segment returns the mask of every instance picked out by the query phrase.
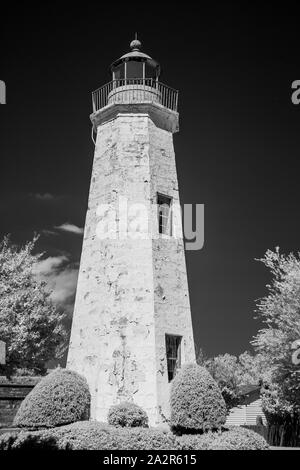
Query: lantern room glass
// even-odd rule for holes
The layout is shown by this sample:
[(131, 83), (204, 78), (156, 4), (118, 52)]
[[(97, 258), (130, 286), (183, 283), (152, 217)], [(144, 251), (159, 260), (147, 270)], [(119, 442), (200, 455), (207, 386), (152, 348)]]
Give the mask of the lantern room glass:
[(145, 77), (145, 63), (140, 61), (132, 60), (127, 62), (126, 63), (126, 79), (144, 79)]
[(118, 67), (117, 66), (113, 72), (113, 80), (123, 80), (125, 77), (125, 64), (123, 63), (121, 63)]
[(115, 86), (120, 86), (134, 84), (144, 84), (148, 86), (155, 87), (155, 84), (158, 80), (158, 69), (154, 64), (149, 61), (133, 59), (127, 59), (116, 66), (112, 68), (113, 79), (115, 82)]

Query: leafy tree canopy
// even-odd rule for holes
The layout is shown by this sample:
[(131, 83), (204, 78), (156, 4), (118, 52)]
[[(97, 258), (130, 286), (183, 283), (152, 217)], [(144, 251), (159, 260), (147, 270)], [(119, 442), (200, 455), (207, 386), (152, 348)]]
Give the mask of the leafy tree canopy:
[(233, 355), (227, 354), (219, 355), (213, 358), (206, 358), (202, 351), (198, 355), (198, 363), (205, 366), (216, 381), (220, 388), (228, 410), (230, 409), (238, 404), (240, 400), (240, 387), (246, 385), (258, 385), (261, 383), (264, 373), (264, 359), (262, 355), (253, 355), (247, 351), (237, 357)]
[(300, 370), (299, 365), (294, 364), (292, 360), (292, 346), (295, 341), (300, 339), (300, 254), (281, 255), (278, 248), (274, 251), (268, 250), (263, 258), (259, 260), (269, 269), (272, 276), (271, 282), (267, 287), (269, 293), (257, 303), (257, 313), (264, 326), (258, 333), (252, 342), (257, 352), (265, 357), (269, 365), (271, 375), (265, 384), (265, 391), (263, 395), (263, 400), (266, 411), (280, 413), (293, 412), (300, 413)]
[(53, 304), (50, 297), (51, 293), (47, 288), (46, 283), (38, 278), (33, 271), (42, 254), (33, 254), (38, 237), (20, 247), (12, 244), (8, 236), (0, 244), (0, 339), (6, 342), (7, 352), (6, 358), (7, 366), (1, 366), (2, 372), (9, 374), (19, 368), (28, 369), (41, 373), (45, 371), (45, 365), (48, 360), (59, 357), (63, 354), (66, 337), (66, 332), (63, 325), (64, 313), (56, 308)]

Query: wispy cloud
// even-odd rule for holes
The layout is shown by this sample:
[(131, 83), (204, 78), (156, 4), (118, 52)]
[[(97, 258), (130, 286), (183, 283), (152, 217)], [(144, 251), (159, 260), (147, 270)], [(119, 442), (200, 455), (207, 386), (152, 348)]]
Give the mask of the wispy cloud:
[(82, 235), (84, 233), (84, 229), (77, 226), (73, 224), (69, 223), (65, 223), (59, 226), (55, 226), (54, 228), (65, 232), (73, 233), (78, 235)]
[(52, 291), (51, 297), (54, 303), (66, 306), (68, 310), (73, 306), (76, 289), (78, 274), (78, 268), (68, 267), (63, 270), (51, 278), (53, 293)]
[(60, 255), (62, 256), (51, 257), (38, 261), (35, 266), (34, 271), (38, 277), (46, 282), (49, 290), (51, 290), (51, 300), (57, 305), (64, 308), (67, 313), (71, 314), (73, 310), (78, 274), (78, 263), (72, 263), (66, 255)]
[(49, 257), (43, 260), (38, 261), (35, 265), (34, 269), (34, 273), (38, 275), (48, 276), (52, 274), (57, 268), (61, 267), (64, 263), (68, 261), (68, 257), (64, 255), (60, 255), (62, 256), (53, 257)]

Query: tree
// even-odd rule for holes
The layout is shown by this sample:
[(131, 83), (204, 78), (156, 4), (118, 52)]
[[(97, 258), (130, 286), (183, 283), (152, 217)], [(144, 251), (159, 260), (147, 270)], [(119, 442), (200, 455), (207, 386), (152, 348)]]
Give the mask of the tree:
[(268, 375), (269, 366), (267, 361), (265, 357), (261, 354), (252, 354), (247, 350), (238, 357), (239, 368), (238, 371), (238, 383), (241, 385), (257, 385), (261, 384)]
[(229, 354), (225, 354), (223, 355), (219, 355), (206, 361), (205, 365), (208, 370), (217, 383), (220, 389), (228, 410), (237, 405), (238, 401), (238, 393), (237, 370), (238, 368), (237, 357)]
[(220, 388), (228, 410), (239, 404), (240, 400), (240, 387), (246, 385), (251, 385), (260, 384), (264, 375), (265, 367), (265, 362), (263, 356), (259, 355), (252, 355), (247, 351), (237, 357), (233, 355), (227, 354), (220, 355), (206, 360), (205, 355), (202, 350), (197, 359), (198, 364), (205, 366), (217, 383)]
[(264, 356), (269, 365), (270, 374), (269, 379), (265, 381), (265, 391), (263, 398), (267, 412), (277, 409), (277, 414), (281, 403), (283, 413), (290, 412), (300, 414), (300, 367), (292, 362), (292, 346), (295, 341), (300, 339), (300, 254), (281, 255), (278, 247), (275, 251), (268, 250), (263, 258), (259, 260), (270, 270), (272, 276), (271, 283), (267, 286), (268, 294), (257, 303), (257, 313), (264, 326), (257, 334), (252, 343), (258, 353)]
[(47, 288), (45, 281), (40, 280), (34, 273), (34, 267), (43, 254), (34, 255), (33, 253), (38, 237), (27, 243), (22, 247), (18, 247), (12, 244), (8, 236), (0, 244), (0, 339), (6, 342), (7, 352), (7, 364), (2, 371), (9, 374), (19, 368), (29, 369), (43, 374), (47, 360), (62, 356), (66, 338), (66, 332), (63, 325), (64, 313), (56, 308), (53, 304), (50, 297), (51, 293)]

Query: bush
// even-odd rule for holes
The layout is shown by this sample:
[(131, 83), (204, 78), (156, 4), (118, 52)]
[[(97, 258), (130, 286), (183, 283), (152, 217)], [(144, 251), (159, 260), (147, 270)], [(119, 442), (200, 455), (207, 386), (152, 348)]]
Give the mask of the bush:
[(170, 403), (171, 407), (171, 425), (174, 430), (178, 430), (183, 433), (198, 432), (203, 432), (220, 429), (225, 423), (226, 419), (226, 406), (219, 387), (206, 369), (195, 364), (188, 364), (177, 374), (171, 385)]
[(17, 438), (18, 434), (17, 432), (13, 432), (9, 433), (4, 433), (1, 435), (0, 436), (0, 451), (5, 450), (9, 450), (13, 447), (12, 446)]
[(261, 436), (255, 432), (241, 427), (233, 427), (228, 430), (218, 434), (216, 438), (210, 445), (209, 450), (267, 450), (269, 446), (265, 439)]
[(177, 437), (177, 442), (180, 450), (208, 450), (219, 433), (207, 432), (209, 433), (197, 434), (185, 434)]
[(29, 450), (33, 449), (50, 450), (268, 450), (268, 445), (264, 439), (252, 431), (237, 427), (220, 432), (211, 432), (195, 435), (184, 435), (177, 437), (169, 432), (160, 431), (154, 428), (116, 428), (103, 423), (91, 422), (80, 422), (58, 428), (28, 432), (22, 431), (17, 434), (7, 434), (0, 436), (0, 450)]
[(130, 427), (148, 427), (148, 417), (144, 410), (139, 406), (133, 403), (125, 402), (120, 404), (112, 406), (109, 411), (108, 416), (108, 423), (113, 426)]
[(187, 435), (187, 434), (177, 437), (178, 444), (181, 450), (265, 450), (269, 449), (269, 446), (264, 438), (252, 431), (250, 431), (240, 427), (233, 427), (226, 430), (195, 435)]
[(86, 380), (78, 374), (72, 371), (58, 368), (54, 371), (42, 379), (26, 397), (18, 410), (14, 420), (13, 425), (17, 427), (38, 428), (45, 428), (58, 426), (71, 423), (89, 418), (90, 398), (90, 392)]
[(120, 432), (118, 433), (119, 443), (119, 450), (173, 450), (177, 449), (177, 444), (176, 437), (170, 432), (166, 432), (160, 431), (154, 428), (147, 428), (149, 429), (141, 428), (127, 428), (125, 429), (119, 428)]
[[(16, 435), (11, 439), (6, 435), (0, 436), (0, 449), (6, 450), (10, 449), (15, 450), (37, 449), (74, 450), (175, 450), (179, 447), (175, 436), (170, 433), (159, 431), (155, 429), (139, 428), (129, 428), (113, 427), (103, 423), (91, 422), (82, 422), (74, 423), (70, 425), (52, 429), (27, 432), (23, 431)], [(1, 446), (3, 441), (6, 443), (6, 447)]]
[(57, 450), (59, 449), (56, 436), (50, 434), (50, 431), (30, 431), (28, 432), (22, 431), (16, 435), (5, 434), (0, 437), (0, 450)]

